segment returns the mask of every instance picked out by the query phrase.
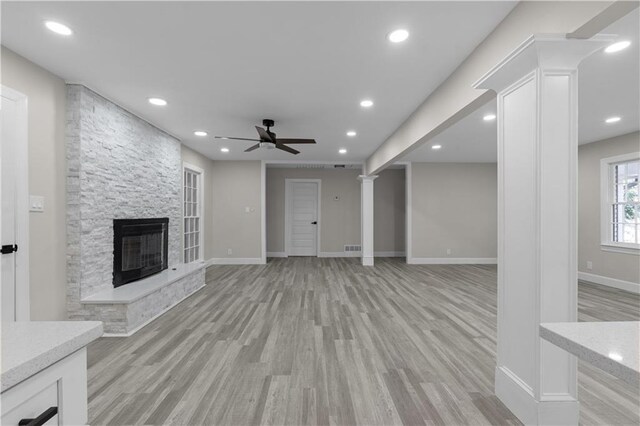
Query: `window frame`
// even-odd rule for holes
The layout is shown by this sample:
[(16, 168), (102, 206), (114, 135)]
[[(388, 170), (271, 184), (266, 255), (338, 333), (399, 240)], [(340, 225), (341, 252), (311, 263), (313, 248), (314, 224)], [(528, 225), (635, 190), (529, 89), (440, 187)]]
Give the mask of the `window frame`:
[[(182, 172), (181, 199), (182, 212), (181, 239), (181, 243), (182, 249), (181, 253), (182, 263), (190, 263), (204, 260), (204, 251), (205, 247), (204, 240), (204, 220), (203, 216), (204, 210), (204, 177), (205, 173), (203, 169), (187, 162), (183, 162)], [(198, 243), (198, 257), (188, 262), (186, 262), (186, 256), (185, 237), (186, 233), (185, 226), (185, 219), (195, 217), (199, 218)], [(185, 188), (188, 184), (185, 180), (185, 176), (187, 172), (194, 174), (197, 178), (196, 193), (197, 199), (196, 206), (197, 216), (186, 216), (185, 203), (187, 202), (185, 198)]]
[[(640, 153), (634, 152), (625, 154), (601, 159), (600, 164), (601, 189), (600, 193), (601, 215), (600, 213), (601, 250), (606, 251), (640, 255), (640, 243), (626, 243), (613, 241), (612, 234), (612, 219), (611, 207), (613, 204), (613, 191), (614, 179), (613, 175), (614, 165), (621, 163), (625, 163), (640, 160)], [(638, 232), (638, 226), (635, 231)]]

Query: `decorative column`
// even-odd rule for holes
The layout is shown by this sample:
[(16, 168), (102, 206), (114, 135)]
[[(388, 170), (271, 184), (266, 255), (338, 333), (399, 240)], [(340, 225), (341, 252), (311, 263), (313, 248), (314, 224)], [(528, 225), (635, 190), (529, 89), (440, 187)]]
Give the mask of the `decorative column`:
[(496, 394), (524, 424), (577, 425), (579, 408), (577, 397), (576, 361), (575, 357), (539, 338), (539, 323), (577, 321), (577, 278), (576, 231), (578, 102), (577, 67), (582, 59), (612, 41), (610, 37), (581, 40), (554, 35), (536, 35), (527, 40), (473, 86), (477, 88), (496, 90), (498, 103), (498, 334), (495, 380)]
[(374, 189), (373, 182), (378, 176), (368, 176), (362, 175), (357, 178), (361, 181), (361, 245), (362, 265), (367, 266), (373, 266), (374, 264), (374, 205)]

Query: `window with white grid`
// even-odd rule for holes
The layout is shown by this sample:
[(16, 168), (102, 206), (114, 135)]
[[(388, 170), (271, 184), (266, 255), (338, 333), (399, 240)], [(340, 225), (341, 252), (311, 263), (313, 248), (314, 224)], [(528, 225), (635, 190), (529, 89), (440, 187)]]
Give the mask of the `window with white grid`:
[(631, 249), (640, 249), (640, 207), (639, 190), (640, 156), (636, 153), (601, 160), (601, 172), (603, 176), (603, 186), (602, 196), (603, 200), (602, 215), (602, 245), (607, 246)]
[(201, 195), (202, 179), (202, 171), (185, 166), (183, 174), (183, 178), (184, 214), (184, 238), (183, 242), (184, 252), (184, 262), (189, 263), (201, 259), (202, 255), (201, 240), (201, 213), (202, 199)]

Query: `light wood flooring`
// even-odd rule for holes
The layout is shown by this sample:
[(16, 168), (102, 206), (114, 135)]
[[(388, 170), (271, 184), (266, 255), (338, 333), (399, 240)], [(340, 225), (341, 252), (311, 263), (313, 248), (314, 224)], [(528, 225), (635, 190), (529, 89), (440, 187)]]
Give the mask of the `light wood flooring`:
[[(496, 267), (479, 265), (407, 265), (401, 259), (376, 259), (376, 267), (361, 267), (357, 258), (331, 259), (291, 258), (270, 260), (267, 265), (237, 266), (213, 266), (207, 272), (207, 286), (130, 338), (101, 338), (89, 346), (89, 420), (91, 425), (108, 424), (251, 425), (255, 424), (324, 425), (365, 425), (428, 424), (447, 425), (520, 424), (493, 394), (496, 338)], [(581, 424), (640, 424), (638, 390), (582, 362), (579, 366), (579, 398), (581, 402)], [(640, 316), (640, 296), (591, 285), (579, 286), (579, 314), (581, 320), (638, 320)]]

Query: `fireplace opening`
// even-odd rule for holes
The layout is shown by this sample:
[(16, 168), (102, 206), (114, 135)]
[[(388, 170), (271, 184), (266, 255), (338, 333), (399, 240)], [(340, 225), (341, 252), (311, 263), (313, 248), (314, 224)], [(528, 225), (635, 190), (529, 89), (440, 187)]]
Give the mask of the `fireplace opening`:
[(123, 285), (162, 271), (168, 267), (168, 218), (155, 218), (151, 219), (114, 219), (114, 259), (113, 282), (114, 288)]

